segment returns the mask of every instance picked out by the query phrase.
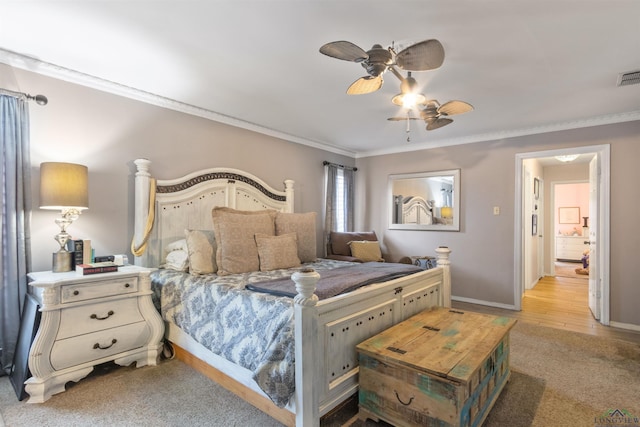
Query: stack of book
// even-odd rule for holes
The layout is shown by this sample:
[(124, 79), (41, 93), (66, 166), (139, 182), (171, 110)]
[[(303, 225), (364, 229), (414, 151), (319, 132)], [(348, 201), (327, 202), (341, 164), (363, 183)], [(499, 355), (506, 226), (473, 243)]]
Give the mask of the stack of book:
[(77, 273), (81, 275), (87, 275), (103, 273), (114, 272), (118, 271), (119, 265), (113, 262), (100, 262), (96, 263), (89, 263), (77, 265), (75, 268)]
[(94, 262), (93, 257), (93, 252), (91, 244), (91, 240), (87, 239), (72, 239), (67, 242), (67, 250), (73, 253), (72, 259), (75, 266)]

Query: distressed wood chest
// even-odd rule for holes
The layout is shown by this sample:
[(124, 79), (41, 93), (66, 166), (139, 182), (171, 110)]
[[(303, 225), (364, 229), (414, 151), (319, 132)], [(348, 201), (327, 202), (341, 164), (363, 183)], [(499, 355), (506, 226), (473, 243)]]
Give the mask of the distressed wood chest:
[(489, 412), (510, 376), (509, 363), (509, 332), (517, 321), (507, 318), (437, 307), (431, 310), (424, 311), (357, 345), (359, 360), (359, 419), (383, 420), (397, 426), (480, 426)]

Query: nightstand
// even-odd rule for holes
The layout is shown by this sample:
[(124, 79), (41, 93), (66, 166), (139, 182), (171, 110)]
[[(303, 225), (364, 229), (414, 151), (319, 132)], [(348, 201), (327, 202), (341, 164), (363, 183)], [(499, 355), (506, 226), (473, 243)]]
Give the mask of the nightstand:
[(90, 373), (96, 365), (111, 361), (123, 366), (136, 362), (136, 366), (156, 365), (162, 346), (161, 342), (164, 331), (164, 324), (151, 300), (150, 269), (133, 266), (123, 266), (116, 272), (82, 276), (74, 271), (65, 273), (39, 272), (29, 274), (30, 293), (34, 295), (41, 305), (41, 321), (29, 353), (29, 366), (32, 376), (25, 383), (27, 392), (30, 396), (29, 403), (43, 403), (54, 394), (64, 391), (66, 382), (80, 380)]

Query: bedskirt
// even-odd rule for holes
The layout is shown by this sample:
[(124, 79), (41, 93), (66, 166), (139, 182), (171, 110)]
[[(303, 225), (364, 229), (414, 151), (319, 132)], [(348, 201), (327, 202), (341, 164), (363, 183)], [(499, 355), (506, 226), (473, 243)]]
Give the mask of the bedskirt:
[[(249, 283), (256, 283), (290, 276), (294, 270), (279, 270), (231, 275), (221, 277), (216, 275), (198, 276), (172, 270), (158, 269), (151, 273), (154, 302), (164, 320), (174, 324), (210, 351), (252, 372), (254, 381), (277, 406), (285, 407), (293, 395), (295, 387), (294, 364), (295, 344), (293, 324), (293, 302), (291, 298), (275, 296), (243, 289)], [(354, 264), (333, 260), (318, 260), (320, 261), (303, 265), (320, 271)]]

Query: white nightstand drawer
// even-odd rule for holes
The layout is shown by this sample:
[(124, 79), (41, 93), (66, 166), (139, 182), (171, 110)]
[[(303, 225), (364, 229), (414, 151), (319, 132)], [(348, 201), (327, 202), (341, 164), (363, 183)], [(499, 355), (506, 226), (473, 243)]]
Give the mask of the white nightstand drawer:
[(76, 284), (64, 285), (61, 288), (61, 303), (66, 303), (123, 294), (128, 293), (134, 293), (138, 291), (138, 277), (126, 277), (124, 278), (116, 278), (108, 280), (101, 280), (92, 282), (88, 282)]
[(144, 346), (150, 337), (150, 329), (146, 322), (138, 323), (124, 326), (56, 341), (53, 345), (50, 358), (53, 368), (58, 370), (93, 361)]
[(61, 315), (60, 325), (58, 333), (58, 339), (62, 339), (133, 323), (145, 321), (138, 307), (138, 298), (127, 298), (125, 299), (104, 302), (64, 309), (62, 310)]

